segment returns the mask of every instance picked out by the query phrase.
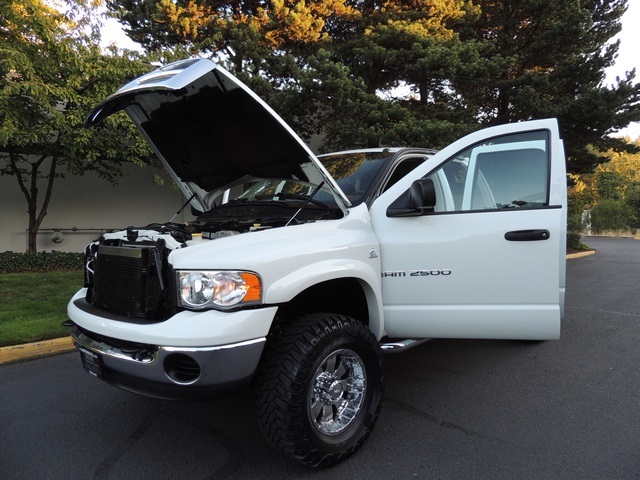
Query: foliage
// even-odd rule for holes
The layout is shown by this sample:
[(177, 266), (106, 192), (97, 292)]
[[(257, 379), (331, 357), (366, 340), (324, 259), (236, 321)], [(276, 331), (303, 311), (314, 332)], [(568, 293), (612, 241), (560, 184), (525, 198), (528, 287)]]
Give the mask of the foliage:
[[(597, 166), (594, 172), (571, 176), (572, 185), (569, 191), (570, 206), (576, 214), (583, 210), (594, 209), (603, 201), (614, 201), (613, 208), (609, 202), (599, 209), (604, 212), (614, 209), (614, 215), (622, 214), (627, 215), (627, 219), (623, 221), (616, 217), (611, 222), (625, 226), (620, 228), (637, 227), (640, 219), (640, 154), (634, 154), (610, 150), (602, 154), (609, 161)], [(630, 143), (636, 147), (640, 146), (640, 139)], [(613, 228), (606, 226), (605, 230)], [(597, 218), (594, 222), (600, 222)]]
[(622, 198), (624, 185), (624, 179), (620, 173), (615, 171), (609, 171), (600, 169), (596, 174), (596, 186), (599, 198), (604, 199), (620, 200)]
[(378, 145), (410, 145), (438, 148), (482, 126), (535, 118), (558, 117), (561, 123), (571, 173), (584, 173), (606, 160), (603, 150), (630, 151), (634, 148), (624, 141), (606, 135), (640, 119), (640, 87), (634, 83), (634, 71), (612, 85), (604, 85), (604, 71), (613, 63), (619, 43), (608, 43), (620, 29), (620, 20), (628, 0), (524, 0), (517, 2), (486, 0), (412, 0), (319, 0), (225, 1), (203, 0), (107, 0), (107, 5), (131, 37), (150, 50), (185, 48), (190, 54), (211, 56), (219, 60), (273, 106), (297, 131), (309, 138), (316, 133), (325, 137), (325, 150)]
[(590, 248), (581, 242), (581, 233), (574, 231), (568, 231), (567, 236), (567, 252), (578, 251), (583, 250), (587, 250)]
[(582, 211), (576, 211), (575, 208), (572, 208), (571, 199), (569, 199), (569, 211), (567, 229), (567, 251), (588, 250), (589, 248), (581, 242), (582, 230)]
[(636, 220), (631, 209), (628, 204), (620, 200), (610, 199), (603, 199), (596, 204), (591, 211), (591, 218), (592, 232), (598, 234), (607, 231), (611, 231), (628, 230), (632, 229), (635, 225)]
[(76, 270), (81, 269), (83, 265), (83, 254), (78, 253), (55, 252), (28, 254), (9, 252), (4, 252), (0, 253), (0, 274), (7, 273), (42, 272)]
[(582, 211), (585, 210), (585, 204), (583, 199), (579, 192), (574, 188), (568, 188), (568, 208), (567, 231), (567, 250), (581, 250), (583, 245), (580, 240), (581, 239), (582, 225)]
[(628, 206), (630, 210), (632, 217), (629, 222), (632, 223), (634, 228), (640, 228), (640, 183), (634, 183), (627, 188), (626, 193), (625, 202)]
[(90, 170), (112, 183), (124, 174), (123, 162), (146, 163), (150, 158), (148, 147), (138, 136), (130, 122), (120, 115), (111, 117), (100, 129), (85, 129), (83, 123), (90, 109), (125, 81), (152, 68), (135, 52), (119, 52), (114, 48), (105, 55), (98, 46), (99, 32), (90, 0), (73, 0), (64, 4), (67, 13), (60, 13), (64, 5), (42, 0), (17, 0), (0, 3), (0, 129), (0, 175), (9, 175), (15, 178), (25, 198), (28, 208), (29, 252), (35, 253), (37, 232), (46, 214), (56, 179), (67, 174), (81, 175)]
[(640, 85), (634, 85), (634, 71), (630, 72), (615, 85), (604, 85), (605, 69), (613, 64), (619, 43), (609, 43), (612, 37), (620, 31), (620, 18), (626, 9), (627, 0), (569, 0), (560, 2), (539, 0), (527, 0), (516, 2), (485, 0), (474, 0), (482, 12), (478, 20), (472, 19), (465, 21), (461, 37), (477, 40), (488, 47), (484, 54), (496, 68), (481, 71), (470, 79), (471, 83), (454, 79), (455, 87), (487, 123), (498, 124), (534, 118), (558, 117), (563, 134), (570, 173), (590, 172), (594, 166), (607, 160), (601, 153), (606, 150), (633, 151), (626, 141), (606, 135), (640, 119)]

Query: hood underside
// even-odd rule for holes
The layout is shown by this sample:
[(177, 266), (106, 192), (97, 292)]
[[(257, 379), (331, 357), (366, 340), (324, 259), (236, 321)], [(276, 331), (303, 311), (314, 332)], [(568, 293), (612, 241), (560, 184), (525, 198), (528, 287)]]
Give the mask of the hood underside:
[(194, 197), (197, 208), (207, 209), (204, 194), (219, 191), (245, 177), (292, 178), (316, 184), (324, 182), (345, 205), (350, 204), (334, 181), (306, 145), (272, 109), (236, 78), (209, 60), (197, 59), (174, 63), (141, 77), (126, 85), (95, 108), (87, 119), (86, 125), (93, 125), (115, 112), (124, 110), (144, 135), (166, 168), (188, 197)]

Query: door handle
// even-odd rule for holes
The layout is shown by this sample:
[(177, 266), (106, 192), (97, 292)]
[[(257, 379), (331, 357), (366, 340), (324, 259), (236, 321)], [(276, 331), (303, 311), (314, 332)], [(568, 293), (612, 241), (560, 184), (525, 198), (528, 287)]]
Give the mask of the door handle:
[(548, 240), (550, 237), (550, 232), (545, 229), (535, 229), (531, 230), (523, 230), (506, 232), (504, 236), (506, 240), (511, 241), (531, 241)]

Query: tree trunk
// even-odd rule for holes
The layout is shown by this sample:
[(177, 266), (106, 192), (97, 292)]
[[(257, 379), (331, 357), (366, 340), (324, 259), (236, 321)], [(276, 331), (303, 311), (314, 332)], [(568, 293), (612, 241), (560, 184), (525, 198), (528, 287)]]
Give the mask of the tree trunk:
[[(31, 211), (29, 213), (30, 218), (29, 229), (29, 240), (28, 244), (29, 248), (29, 253), (37, 253), (37, 235), (43, 220), (47, 214), (52, 192), (57, 166), (57, 157), (51, 157), (51, 163), (47, 179), (47, 185), (42, 205), (32, 224)], [(31, 176), (32, 185), (35, 186), (36, 194), (33, 199), (34, 213), (35, 214), (37, 210), (37, 186), (35, 185), (37, 181), (38, 173), (32, 171), (32, 178)]]
[(510, 94), (509, 87), (505, 81), (503, 86), (499, 87), (498, 93), (497, 112), (495, 120), (495, 124), (498, 125), (509, 123), (510, 113)]
[[(28, 189), (23, 174), (25, 172), (20, 170), (17, 165), (19, 155), (10, 155), (11, 166), (20, 188), (26, 198), (28, 207), (27, 253), (33, 254), (37, 253), (37, 235), (43, 220), (46, 215), (52, 194), (52, 190), (57, 168), (57, 157), (51, 157), (51, 164), (47, 175), (41, 176), (39, 170), (43, 163), (48, 157), (42, 156), (37, 161), (30, 163), (31, 167), (28, 180), (29, 184)], [(38, 188), (37, 183), (39, 178), (47, 178), (47, 184), (42, 205), (38, 212)]]

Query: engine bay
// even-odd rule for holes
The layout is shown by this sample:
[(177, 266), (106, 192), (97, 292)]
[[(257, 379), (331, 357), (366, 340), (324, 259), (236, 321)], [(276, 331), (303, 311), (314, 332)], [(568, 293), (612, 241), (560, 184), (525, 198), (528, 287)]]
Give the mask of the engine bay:
[(152, 223), (142, 227), (130, 227), (119, 232), (106, 233), (97, 241), (101, 244), (118, 245), (151, 242), (163, 237), (168, 249), (183, 248), (203, 240), (210, 240), (269, 229), (326, 220), (342, 218), (340, 209), (312, 204), (308, 204), (301, 210), (299, 201), (288, 202), (266, 202), (261, 204), (255, 203), (233, 202), (212, 209), (197, 216), (195, 220), (187, 223), (168, 222), (164, 223)]

